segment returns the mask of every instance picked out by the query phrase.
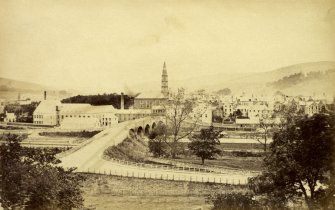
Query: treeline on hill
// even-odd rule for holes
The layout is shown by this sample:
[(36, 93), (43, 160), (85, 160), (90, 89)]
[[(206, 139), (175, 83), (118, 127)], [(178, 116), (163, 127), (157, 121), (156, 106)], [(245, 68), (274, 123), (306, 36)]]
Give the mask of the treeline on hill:
[[(65, 103), (88, 103), (92, 105), (112, 105), (116, 108), (120, 109), (121, 95), (114, 93), (110, 94), (106, 94), (100, 95), (101, 94), (95, 95), (85, 95), (87, 96), (79, 95), (75, 96), (64, 99), (60, 102)], [(134, 97), (126, 95), (124, 95), (124, 105), (126, 109), (130, 107), (133, 103)]]
[(287, 76), (286, 76), (274, 82), (268, 83), (268, 87), (269, 86), (279, 89), (289, 88), (290, 87), (300, 83), (314, 80), (327, 79), (334, 78), (335, 74), (335, 69), (331, 69), (324, 72), (318, 71), (309, 72), (306, 74), (299, 72), (301, 73), (297, 73)]

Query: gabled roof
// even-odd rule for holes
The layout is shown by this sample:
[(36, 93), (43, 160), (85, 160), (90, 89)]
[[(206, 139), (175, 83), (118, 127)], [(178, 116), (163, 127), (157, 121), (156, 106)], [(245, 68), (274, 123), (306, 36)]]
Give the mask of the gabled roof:
[(144, 92), (139, 94), (136, 98), (137, 99), (164, 99), (168, 97), (166, 97), (160, 92), (155, 91), (151, 91), (149, 92)]
[(34, 112), (34, 114), (38, 113), (39, 114), (52, 114), (56, 112), (56, 106), (61, 106), (61, 102), (57, 100), (43, 100), (45, 101), (41, 101), (39, 105), (37, 107)]

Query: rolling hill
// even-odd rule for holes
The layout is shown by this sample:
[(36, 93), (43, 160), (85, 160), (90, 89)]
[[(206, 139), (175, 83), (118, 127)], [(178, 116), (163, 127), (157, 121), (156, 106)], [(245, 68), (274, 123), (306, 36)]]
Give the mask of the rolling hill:
[(48, 98), (61, 98), (69, 96), (69, 92), (64, 90), (60, 90), (56, 88), (48, 87), (43, 85), (27, 82), (10, 79), (0, 77), (0, 98), (4, 98), (8, 100), (18, 99), (17, 98), (20, 93), (21, 99), (29, 98), (33, 100), (39, 100), (43, 99), (43, 92), (46, 91), (48, 92)]
[[(216, 91), (225, 88), (230, 88), (233, 93), (250, 92), (257, 94), (272, 93), (279, 89), (284, 93), (289, 95), (306, 94), (311, 95), (314, 93), (325, 93), (331, 95), (335, 95), (335, 89), (333, 84), (334, 78), (333, 74), (330, 74), (329, 77), (324, 77), (314, 80), (303, 81), (293, 85), (277, 87), (279, 86), (270, 86), (269, 84), (277, 81), (291, 75), (299, 73), (306, 74), (309, 72), (326, 72), (324, 71), (335, 69), (335, 62), (329, 61), (323, 61), (319, 62), (314, 62), (298, 64), (285, 67), (266, 72), (246, 73), (236, 73), (230, 72), (198, 77), (193, 77), (188, 79), (169, 81), (169, 86), (175, 89), (179, 87), (183, 87), (190, 91), (201, 89), (205, 89), (209, 91)], [(132, 87), (133, 90), (137, 90), (160, 89), (160, 81), (142, 83)]]

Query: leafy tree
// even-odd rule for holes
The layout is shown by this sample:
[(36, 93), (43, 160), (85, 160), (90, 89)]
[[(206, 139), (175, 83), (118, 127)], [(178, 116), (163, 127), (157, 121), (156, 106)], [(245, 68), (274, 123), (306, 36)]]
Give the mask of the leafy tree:
[(201, 129), (201, 133), (198, 135), (194, 135), (191, 140), (191, 143), (188, 144), (189, 148), (196, 156), (201, 158), (202, 162), (203, 165), (205, 161), (205, 159), (213, 159), (217, 154), (221, 154), (221, 150), (216, 146), (221, 144), (218, 138), (219, 134), (219, 133), (214, 131), (213, 127), (208, 128), (210, 129)]
[(149, 135), (149, 141), (148, 145), (149, 147), (149, 151), (153, 153), (155, 157), (159, 157), (167, 153), (166, 149), (167, 150), (166, 146), (167, 131), (167, 127), (163, 123), (159, 123), (153, 130)]
[(309, 209), (330, 208), (334, 208), (334, 191), (334, 146), (335, 142), (334, 137), (335, 132), (334, 125), (334, 114), (319, 114), (311, 117), (293, 117), (279, 131), (274, 134), (273, 142), (270, 146), (270, 153), (265, 159), (265, 171), (259, 176), (251, 179), (251, 186), (256, 193), (266, 195), (271, 202), (280, 205), (286, 204), (289, 200), (293, 201), (298, 197), (302, 197)]
[(80, 189), (83, 178), (81, 175), (73, 173), (74, 169), (65, 170), (55, 165), (60, 162), (55, 156), (57, 150), (53, 150), (26, 148), (21, 147), (20, 142), (25, 136), (12, 135), (10, 134), (1, 138), (6, 142), (0, 145), (0, 202), (5, 209), (19, 208), (32, 209), (69, 209), (82, 206), (83, 200)]
[(198, 125), (199, 120), (201, 116), (201, 111), (194, 111), (194, 105), (195, 107), (194, 101), (190, 100), (185, 100), (177, 94), (173, 99), (169, 101), (165, 108), (167, 110), (165, 117), (167, 128), (167, 134), (168, 138), (166, 138), (166, 142), (170, 149), (170, 153), (172, 158), (176, 158), (178, 151), (178, 142), (182, 139), (190, 135), (195, 129)]
[(244, 194), (240, 192), (232, 192), (230, 193), (224, 193), (209, 195), (206, 200), (207, 203), (211, 203), (214, 205), (213, 206), (212, 210), (236, 210), (240, 209), (251, 210), (262, 210), (263, 208), (258, 201), (255, 200), (253, 195), (250, 193), (246, 193)]

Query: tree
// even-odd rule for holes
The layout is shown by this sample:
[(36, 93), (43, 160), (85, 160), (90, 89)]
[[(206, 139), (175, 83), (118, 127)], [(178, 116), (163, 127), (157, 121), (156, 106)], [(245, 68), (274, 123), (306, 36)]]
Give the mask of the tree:
[(239, 118), (243, 116), (243, 114), (240, 109), (237, 109), (237, 110), (233, 112), (233, 115), (235, 116), (235, 120), (237, 118)]
[(178, 149), (178, 142), (182, 139), (188, 136), (195, 130), (198, 125), (199, 120), (202, 114), (201, 110), (196, 111), (194, 108), (195, 106), (194, 101), (186, 99), (185, 100), (177, 94), (173, 99), (169, 101), (165, 108), (166, 112), (165, 118), (167, 127), (167, 134), (168, 138), (166, 138), (166, 143), (169, 145), (172, 158), (176, 158), (177, 153)]
[(6, 142), (0, 145), (0, 202), (5, 209), (19, 208), (34, 209), (70, 209), (76, 207), (81, 207), (83, 203), (83, 199), (81, 195), (81, 183), (84, 179), (81, 175), (73, 173), (74, 168), (66, 170), (55, 165), (60, 162), (55, 156), (58, 150), (54, 149), (50, 150), (44, 149), (22, 148), (20, 144), (24, 136), (13, 135), (9, 134), (1, 138)]
[(203, 165), (206, 159), (213, 159), (217, 154), (221, 154), (221, 150), (217, 147), (220, 143), (219, 138), (218, 140), (219, 133), (214, 131), (213, 127), (212, 126), (208, 129), (201, 129), (201, 133), (198, 135), (194, 135), (191, 140), (191, 142), (188, 146), (189, 148), (196, 156), (201, 158), (202, 162)]
[(259, 124), (259, 128), (262, 132), (262, 134), (264, 137), (264, 141), (257, 137), (256, 139), (263, 147), (264, 152), (268, 151), (267, 150), (267, 138), (269, 134), (269, 133), (274, 125), (274, 124), (273, 120), (268, 118), (269, 117), (263, 117), (265, 118), (261, 118)]
[(163, 155), (167, 152), (166, 149), (167, 127), (163, 123), (159, 123), (153, 130), (149, 135), (149, 141), (148, 145), (149, 147), (149, 151), (153, 153), (155, 157), (159, 157)]
[(334, 125), (334, 114), (319, 114), (311, 117), (294, 117), (274, 135), (273, 142), (270, 146), (270, 151), (265, 160), (265, 171), (259, 176), (251, 179), (250, 183), (253, 189), (256, 193), (266, 195), (273, 203), (284, 204), (291, 200), (292, 202), (298, 197), (302, 197), (309, 209), (314, 209), (327, 208), (334, 204), (334, 196), (328, 196), (334, 194), (334, 136), (335, 132)]

